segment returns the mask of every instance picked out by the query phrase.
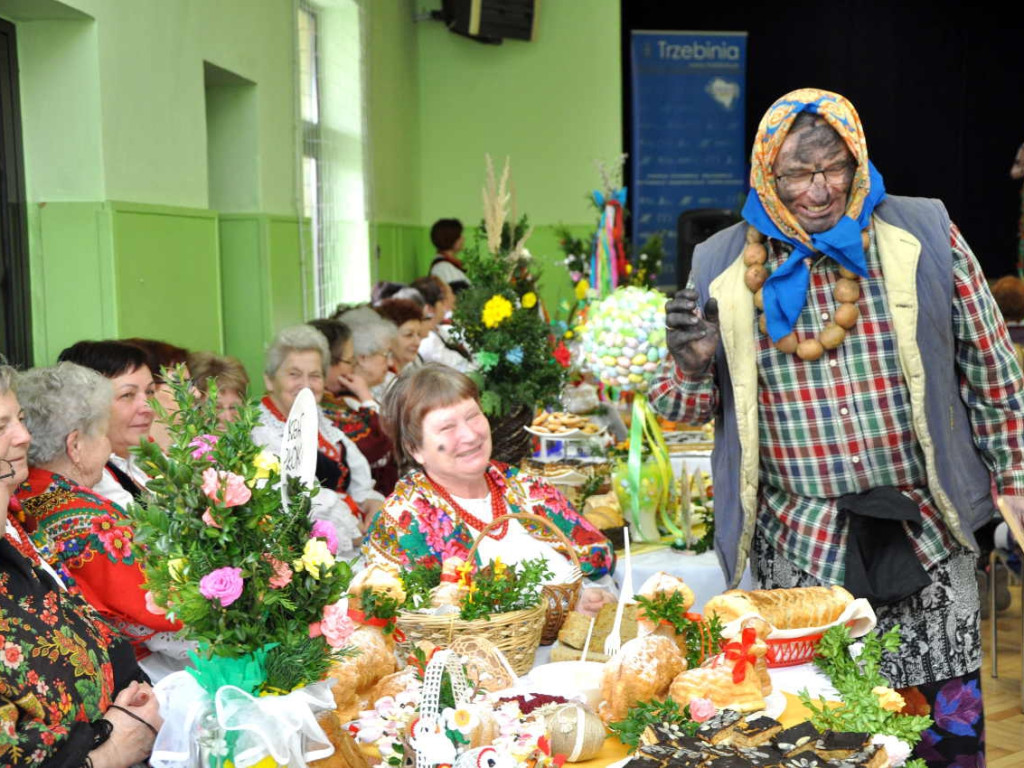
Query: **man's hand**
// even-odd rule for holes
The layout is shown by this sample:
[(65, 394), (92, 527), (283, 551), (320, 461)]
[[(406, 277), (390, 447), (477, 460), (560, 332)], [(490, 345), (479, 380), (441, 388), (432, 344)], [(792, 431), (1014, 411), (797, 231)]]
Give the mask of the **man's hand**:
[(718, 308), (716, 299), (709, 299), (705, 304), (702, 313), (698, 308), (698, 293), (692, 289), (681, 289), (666, 305), (666, 341), (668, 349), (681, 371), (686, 375), (695, 376), (705, 374), (709, 369), (717, 347), (719, 338)]

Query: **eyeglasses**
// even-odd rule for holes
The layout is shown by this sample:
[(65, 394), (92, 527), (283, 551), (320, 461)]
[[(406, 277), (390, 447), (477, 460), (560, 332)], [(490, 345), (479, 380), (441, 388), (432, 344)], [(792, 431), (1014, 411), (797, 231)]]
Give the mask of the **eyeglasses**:
[(821, 174), (826, 184), (832, 186), (838, 186), (849, 180), (853, 167), (851, 163), (846, 162), (823, 169), (775, 176), (776, 183), (780, 189), (793, 194), (803, 193), (813, 185), (815, 176)]
[(349, 366), (353, 366), (357, 360), (353, 357), (354, 358), (338, 358), (335, 360), (335, 364), (344, 364)]

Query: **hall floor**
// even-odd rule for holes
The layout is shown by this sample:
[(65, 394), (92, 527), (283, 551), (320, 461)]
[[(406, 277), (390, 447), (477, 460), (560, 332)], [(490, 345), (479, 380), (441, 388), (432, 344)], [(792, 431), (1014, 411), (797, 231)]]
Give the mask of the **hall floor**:
[(1022, 674), (1021, 655), (1022, 633), (1021, 613), (1022, 609), (1020, 584), (1011, 584), (1012, 604), (1008, 610), (998, 614), (996, 621), (999, 677), (991, 678), (990, 620), (982, 620), (983, 657), (982, 682), (986, 720), (988, 768), (1019, 768), (1024, 765), (1024, 714), (1021, 710), (1021, 688)]

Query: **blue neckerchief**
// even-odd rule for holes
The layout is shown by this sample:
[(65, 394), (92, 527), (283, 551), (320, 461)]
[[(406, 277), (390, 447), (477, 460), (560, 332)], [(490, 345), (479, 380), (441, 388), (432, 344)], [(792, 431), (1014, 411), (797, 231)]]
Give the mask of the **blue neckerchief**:
[(779, 229), (766, 212), (755, 189), (751, 189), (742, 211), (743, 218), (756, 229), (767, 237), (789, 243), (793, 246), (793, 251), (785, 262), (773, 271), (763, 286), (764, 309), (768, 333), (774, 343), (791, 332), (806, 302), (810, 271), (804, 261), (816, 251), (829, 256), (842, 266), (863, 277), (868, 275), (860, 232), (868, 226), (873, 209), (884, 199), (886, 193), (882, 176), (869, 160), (869, 192), (863, 203), (862, 209), (856, 220), (844, 215), (834, 227), (822, 233), (811, 235), (813, 250), (800, 241), (787, 236)]

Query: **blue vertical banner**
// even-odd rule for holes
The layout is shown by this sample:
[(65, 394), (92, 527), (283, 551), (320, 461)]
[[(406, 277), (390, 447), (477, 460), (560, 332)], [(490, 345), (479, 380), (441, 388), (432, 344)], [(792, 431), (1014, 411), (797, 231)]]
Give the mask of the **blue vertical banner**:
[(631, 181), (632, 241), (637, 249), (653, 235), (661, 233), (666, 251), (659, 285), (670, 288), (686, 280), (687, 275), (676, 275), (678, 217), (686, 209), (723, 208), (739, 211), (747, 188), (747, 161), (744, 139), (747, 34), (743, 32), (675, 32), (633, 31), (631, 42), (632, 70), (632, 177)]

